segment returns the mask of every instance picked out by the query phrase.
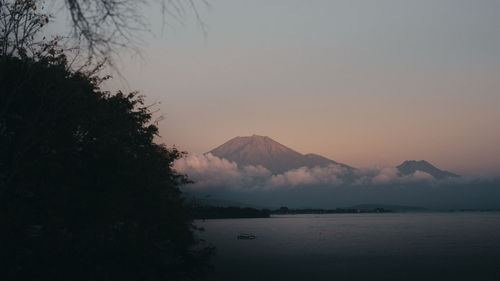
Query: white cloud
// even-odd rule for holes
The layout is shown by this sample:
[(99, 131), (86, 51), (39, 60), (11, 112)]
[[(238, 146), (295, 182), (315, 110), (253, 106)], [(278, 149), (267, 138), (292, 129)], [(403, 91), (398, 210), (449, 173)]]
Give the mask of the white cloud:
[(240, 167), (234, 162), (225, 159), (219, 158), (209, 153), (202, 155), (192, 155), (178, 160), (174, 163), (174, 167), (179, 173), (187, 174), (189, 178), (195, 182), (187, 187), (194, 189), (205, 189), (222, 188), (238, 190), (262, 190), (290, 188), (304, 186), (337, 186), (345, 184), (349, 184), (354, 186), (369, 185), (382, 185), (403, 183), (429, 182), (434, 183), (438, 182), (429, 174), (424, 172), (418, 171), (411, 175), (405, 176), (400, 175), (397, 168), (391, 167), (383, 168), (379, 170), (349, 170), (339, 165), (331, 165), (324, 167), (312, 167), (314, 168), (303, 167), (287, 171), (281, 174), (273, 175), (269, 170), (262, 166), (255, 166), (251, 165)]
[(434, 177), (428, 173), (420, 171), (417, 171), (411, 176), (412, 180), (417, 181), (430, 181), (434, 180)]
[(174, 168), (178, 173), (187, 174), (189, 178), (195, 182), (189, 188), (214, 188), (245, 189), (249, 190), (258, 189), (269, 189), (321, 184), (328, 185), (340, 185), (343, 181), (339, 178), (346, 173), (346, 169), (338, 165), (330, 165), (326, 167), (318, 167), (310, 168), (306, 167), (290, 170), (282, 174), (274, 175), (267, 169), (261, 165), (255, 166), (251, 165), (240, 167), (234, 162), (219, 158), (209, 153), (204, 155), (193, 155), (177, 160), (174, 164)]
[(388, 168), (382, 168), (374, 178), (373, 176), (372, 182), (376, 184), (385, 184), (390, 183), (394, 181), (399, 177), (398, 174), (399, 173), (397, 168), (390, 167)]
[(312, 167), (314, 168), (303, 167), (296, 169), (291, 170), (279, 175), (273, 175), (269, 181), (272, 186), (278, 187), (310, 185), (316, 185), (320, 184), (329, 185), (338, 185), (344, 183), (339, 177), (346, 173), (345, 169), (338, 165), (330, 165), (326, 167)]
[(233, 182), (237, 182), (240, 177), (241, 172), (239, 171), (236, 163), (207, 154), (208, 155), (193, 155), (177, 160), (174, 164), (174, 169), (180, 173), (188, 175), (190, 179), (196, 182), (193, 186), (198, 187), (215, 187)]
[(228, 160), (219, 158), (209, 153), (204, 155), (193, 155), (177, 160), (174, 164), (174, 169), (179, 173), (188, 175), (188, 177), (196, 183), (189, 186), (195, 188), (217, 188), (221, 187), (234, 189), (255, 188), (261, 186), (271, 176), (271, 172), (262, 166), (247, 166), (240, 169), (236, 163)]
[(405, 183), (428, 182), (435, 182), (437, 181), (433, 176), (428, 173), (421, 171), (415, 171), (412, 175), (408, 175), (404, 176), (400, 175), (398, 169), (393, 167), (386, 167), (388, 168), (383, 168), (372, 178), (371, 183), (378, 185), (384, 184)]

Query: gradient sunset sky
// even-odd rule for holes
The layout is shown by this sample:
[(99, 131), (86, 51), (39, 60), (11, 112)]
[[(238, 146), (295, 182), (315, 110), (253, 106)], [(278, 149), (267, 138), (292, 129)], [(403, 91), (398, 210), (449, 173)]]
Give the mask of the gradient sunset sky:
[[(353, 166), (367, 168), (398, 165), (406, 159), (426, 160), (441, 168), (460, 174), (494, 176), (500, 174), (500, 1), (430, 0), (406, 1), (399, 0), (383, 1), (313, 1), (285, 0), (279, 1), (209, 0), (210, 8), (199, 4), (199, 10), (207, 28), (205, 37), (191, 13), (186, 15), (184, 25), (171, 21), (161, 34), (161, 13), (154, 7), (145, 12), (152, 24), (153, 35), (144, 38), (147, 43), (143, 53), (146, 61), (122, 56), (122, 73), (129, 89), (138, 90), (147, 96), (148, 102), (162, 101), (158, 108), (167, 118), (160, 123), (161, 141), (192, 153), (206, 152), (234, 137), (256, 134), (265, 135), (302, 153), (316, 153)], [(123, 88), (123, 84), (116, 80), (109, 88)]]

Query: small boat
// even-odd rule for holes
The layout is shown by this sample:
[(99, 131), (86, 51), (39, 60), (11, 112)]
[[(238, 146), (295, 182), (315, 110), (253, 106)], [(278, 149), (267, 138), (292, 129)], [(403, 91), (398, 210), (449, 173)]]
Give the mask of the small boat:
[(256, 238), (256, 236), (252, 234), (240, 233), (237, 237), (237, 239), (240, 239), (251, 240)]

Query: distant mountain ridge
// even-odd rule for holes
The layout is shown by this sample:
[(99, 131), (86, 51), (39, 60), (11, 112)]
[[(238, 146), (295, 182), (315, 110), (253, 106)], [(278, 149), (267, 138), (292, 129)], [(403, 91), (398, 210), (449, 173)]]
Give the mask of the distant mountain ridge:
[(432, 176), (437, 179), (454, 178), (459, 177), (459, 175), (446, 171), (439, 169), (428, 162), (423, 160), (419, 161), (411, 160), (407, 160), (400, 165), (396, 167), (402, 176), (413, 175), (416, 171), (424, 172)]
[(287, 147), (277, 142), (266, 136), (252, 135), (254, 136), (236, 137), (230, 140), (216, 148), (208, 152), (215, 156), (236, 162), (239, 166), (252, 165), (261, 165), (275, 174), (283, 173), (289, 170), (304, 167), (326, 166), (330, 164), (336, 164), (348, 169), (353, 169), (352, 167), (329, 159), (320, 155), (314, 154), (302, 154)]
[[(350, 172), (346, 174), (344, 179), (352, 180), (356, 178), (355, 174), (353, 173), (356, 169), (342, 163), (337, 162), (317, 154), (302, 154), (277, 142), (267, 136), (251, 135), (253, 136), (236, 137), (208, 152), (217, 157), (226, 159), (237, 163), (240, 168), (249, 165), (260, 165), (268, 169), (274, 174), (280, 174), (290, 170), (302, 167), (324, 167), (332, 164), (341, 166)], [(407, 176), (412, 175), (419, 171), (429, 174), (436, 179), (457, 178), (459, 175), (443, 170), (441, 170), (426, 161), (408, 160), (396, 167), (400, 176)]]

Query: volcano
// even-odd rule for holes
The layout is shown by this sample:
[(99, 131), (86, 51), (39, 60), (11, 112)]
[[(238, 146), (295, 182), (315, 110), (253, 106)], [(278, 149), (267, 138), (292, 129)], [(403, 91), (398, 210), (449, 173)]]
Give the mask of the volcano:
[(296, 169), (302, 167), (308, 167), (310, 168), (318, 166), (323, 167), (331, 164), (338, 165), (351, 170), (353, 168), (349, 166), (329, 159), (320, 155), (314, 154), (302, 154), (277, 142), (266, 136), (252, 135), (254, 136), (236, 137), (230, 140), (216, 148), (208, 152), (215, 156), (235, 162), (241, 167), (248, 165), (260, 165), (268, 169), (274, 174), (282, 173), (292, 169)]

